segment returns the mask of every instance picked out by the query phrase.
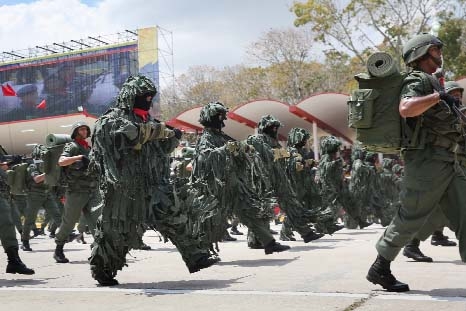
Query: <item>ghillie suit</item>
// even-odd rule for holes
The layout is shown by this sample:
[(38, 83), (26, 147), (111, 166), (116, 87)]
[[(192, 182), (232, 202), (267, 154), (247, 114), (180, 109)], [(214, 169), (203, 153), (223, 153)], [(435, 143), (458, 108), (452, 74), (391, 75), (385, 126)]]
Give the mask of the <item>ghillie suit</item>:
[[(304, 208), (313, 214), (312, 222), (321, 224), (321, 226), (328, 222), (333, 221), (332, 211), (329, 209), (322, 211), (322, 202), (320, 194), (320, 190), (315, 180), (317, 162), (314, 160), (313, 153), (305, 146), (310, 137), (310, 133), (306, 130), (301, 128), (292, 128), (288, 135), (287, 146), (287, 151), (291, 154), (287, 161), (287, 175), (290, 181), (292, 187), (295, 191), (298, 199), (301, 201)], [(280, 239), (285, 240), (293, 240), (293, 228), (286, 217), (280, 233)]]
[(248, 137), (247, 143), (252, 145), (259, 155), (265, 168), (266, 175), (263, 177), (270, 182), (273, 190), (273, 195), (277, 197), (280, 207), (286, 214), (290, 224), (303, 238), (306, 243), (324, 236), (313, 231), (310, 224), (313, 219), (313, 213), (303, 207), (287, 176), (286, 171), (287, 165), (286, 160), (290, 155), (279, 143), (277, 138), (278, 134), (278, 129), (281, 125), (280, 121), (270, 115), (261, 118), (258, 124), (258, 134)]
[(382, 226), (387, 226), (391, 220), (394, 216), (399, 206), (399, 197), (400, 193), (399, 184), (399, 178), (393, 171), (394, 164), (394, 160), (389, 158), (384, 158), (382, 162), (382, 170), (379, 174), (379, 177), (381, 189), (381, 193), (384, 207), (382, 210), (383, 218), (381, 218), (381, 222)]
[(382, 187), (378, 172), (376, 166), (377, 159), (378, 157), (376, 153), (371, 152), (367, 152), (366, 155), (364, 164), (368, 167), (369, 176), (368, 177), (369, 199), (368, 206), (370, 215), (376, 219), (380, 219), (381, 223), (385, 225), (388, 225), (392, 217), (387, 217), (383, 212), (385, 208), (382, 193)]
[[(153, 214), (157, 221), (162, 221), (159, 216), (175, 219), (176, 215), (181, 227), (185, 227), (185, 217), (179, 214), (182, 208), (168, 200), (163, 201), (167, 204), (160, 208), (160, 185), (165, 167), (159, 163), (160, 155), (170, 151), (177, 143), (175, 132), (167, 128), (165, 124), (153, 119), (148, 113), (152, 99), (156, 92), (154, 84), (147, 78), (143, 76), (131, 76), (126, 80), (116, 100), (115, 107), (111, 108), (97, 120), (94, 129), (92, 154), (90, 167), (99, 171), (101, 178), (100, 184), (103, 196), (103, 206), (102, 215), (98, 222), (90, 260), (92, 275), (101, 285), (114, 285), (118, 283), (114, 278), (119, 270), (126, 264), (125, 256), (131, 249), (140, 246), (140, 234), (141, 226), (148, 221), (147, 216)], [(206, 263), (208, 256), (208, 251), (198, 250), (201, 254), (198, 259)], [(165, 206), (173, 207), (177, 213), (164, 210)], [(189, 268), (199, 268), (199, 266), (189, 267), (190, 259), (186, 263)], [(167, 233), (168, 239), (173, 238)]]
[(344, 208), (345, 212), (352, 218), (357, 221), (360, 227), (364, 227), (366, 223), (361, 217), (359, 208), (354, 202), (350, 194), (347, 183), (344, 180), (344, 163), (342, 158), (337, 155), (341, 143), (335, 136), (329, 136), (322, 139), (321, 144), (321, 148), (322, 156), (319, 162), (318, 171), (321, 188), (322, 201), (326, 203), (328, 208), (332, 209), (334, 221), (333, 224), (322, 229), (330, 233), (334, 232), (336, 228), (334, 224), (337, 220), (340, 209)]
[(196, 194), (192, 207), (192, 211), (190, 219), (193, 234), (203, 240), (203, 245), (208, 246), (214, 251), (213, 246), (224, 237), (228, 217), (234, 215), (238, 217), (240, 221), (256, 234), (265, 247), (266, 254), (285, 250), (289, 248), (276, 242), (270, 232), (267, 224), (271, 218), (271, 204), (269, 188), (263, 177), (265, 173), (253, 148), (244, 142), (236, 141), (221, 131), (227, 110), (223, 104), (217, 102), (208, 104), (202, 108), (199, 121), (205, 127), (196, 145), (191, 178), (191, 191)]

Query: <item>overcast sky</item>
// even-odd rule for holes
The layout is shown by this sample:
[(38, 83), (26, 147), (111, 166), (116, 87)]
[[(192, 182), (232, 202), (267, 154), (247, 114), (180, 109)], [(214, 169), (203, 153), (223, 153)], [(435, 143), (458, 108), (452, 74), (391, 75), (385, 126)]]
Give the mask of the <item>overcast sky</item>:
[(0, 19), (2, 23), (0, 30), (0, 52), (25, 49), (31, 47), (79, 39), (94, 36), (117, 33), (126, 29), (134, 29), (158, 25), (173, 32), (174, 64), (176, 76), (183, 73), (191, 66), (204, 65), (219, 67), (235, 65), (245, 61), (245, 48), (262, 34), (273, 28), (282, 28), (293, 27), (294, 16), (290, 10), (293, 0), (121, 0), (49, 0), (27, 1), (0, 0)]

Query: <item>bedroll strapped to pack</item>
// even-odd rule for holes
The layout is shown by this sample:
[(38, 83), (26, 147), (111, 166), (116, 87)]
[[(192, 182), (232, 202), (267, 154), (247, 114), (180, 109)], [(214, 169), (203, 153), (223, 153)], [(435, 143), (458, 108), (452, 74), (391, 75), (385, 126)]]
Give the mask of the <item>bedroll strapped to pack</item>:
[(62, 169), (58, 164), (58, 161), (63, 151), (65, 144), (72, 141), (71, 136), (64, 134), (49, 134), (46, 138), (47, 151), (43, 154), (44, 168), (45, 178), (44, 182), (51, 186), (56, 186), (60, 184)]
[(402, 146), (401, 119), (399, 112), (399, 103), (401, 87), (406, 74), (400, 73), (393, 59), (389, 54), (378, 52), (370, 56), (367, 63), (368, 73), (361, 73), (355, 76), (360, 88), (353, 91), (348, 102), (348, 117), (349, 127), (354, 128), (356, 132), (356, 140), (360, 142), (367, 150), (389, 154), (392, 153), (398, 153)]

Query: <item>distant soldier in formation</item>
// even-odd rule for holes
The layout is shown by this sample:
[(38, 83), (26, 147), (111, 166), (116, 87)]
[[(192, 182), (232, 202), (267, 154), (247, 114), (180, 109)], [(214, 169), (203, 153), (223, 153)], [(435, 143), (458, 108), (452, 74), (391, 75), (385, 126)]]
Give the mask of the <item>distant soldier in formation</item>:
[(20, 258), (18, 252), (18, 243), (16, 236), (15, 226), (11, 217), (11, 208), (9, 201), (10, 190), (7, 181), (7, 177), (8, 163), (2, 159), (0, 159), (0, 240), (8, 259), (8, 263), (6, 269), (6, 273), (31, 275), (35, 273), (35, 271), (27, 267)]
[[(296, 192), (298, 199), (302, 202), (303, 208), (307, 211), (312, 213), (312, 221), (319, 227), (324, 227), (333, 222), (333, 215), (332, 210), (328, 209), (322, 212), (322, 202), (320, 194), (320, 190), (315, 180), (317, 167), (316, 166), (317, 162), (314, 159), (314, 153), (308, 149), (308, 141), (310, 137), (310, 133), (306, 129), (298, 128), (292, 128), (288, 134), (287, 145), (287, 151), (291, 154), (288, 159), (287, 172), (292, 187)], [(294, 242), (293, 229), (288, 219), (285, 217), (280, 234), (280, 239), (285, 241), (290, 240)]]
[(247, 141), (257, 151), (264, 166), (266, 175), (263, 177), (271, 183), (273, 194), (278, 200), (280, 207), (285, 213), (293, 229), (297, 231), (301, 236), (305, 243), (321, 238), (323, 234), (315, 232), (311, 226), (312, 218), (312, 213), (304, 208), (295, 191), (292, 187), (286, 172), (287, 165), (286, 160), (291, 155), (279, 144), (278, 137), (278, 130), (282, 125), (279, 120), (271, 115), (266, 115), (261, 118), (258, 124), (258, 134), (249, 137)]
[(193, 205), (193, 225), (194, 233), (201, 237), (207, 247), (223, 239), (228, 217), (234, 215), (252, 231), (262, 245), (266, 254), (288, 250), (291, 247), (277, 243), (269, 230), (271, 208), (268, 191), (271, 190), (266, 186), (265, 173), (253, 147), (243, 141), (236, 141), (222, 132), (228, 110), (221, 102), (206, 104), (201, 110), (199, 122), (205, 127), (197, 142), (193, 161), (192, 186), (198, 193)]

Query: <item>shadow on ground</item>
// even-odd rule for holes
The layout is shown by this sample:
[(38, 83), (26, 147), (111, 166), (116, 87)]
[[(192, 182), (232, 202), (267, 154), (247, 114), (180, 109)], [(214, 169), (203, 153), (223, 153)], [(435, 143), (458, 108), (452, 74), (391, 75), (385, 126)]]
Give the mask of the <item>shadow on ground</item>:
[(296, 260), (300, 257), (294, 257), (296, 258), (288, 259), (267, 259), (245, 260), (240, 260), (225, 262), (220, 262), (215, 265), (222, 266), (235, 266), (250, 267), (271, 266), (283, 266), (292, 262)]

